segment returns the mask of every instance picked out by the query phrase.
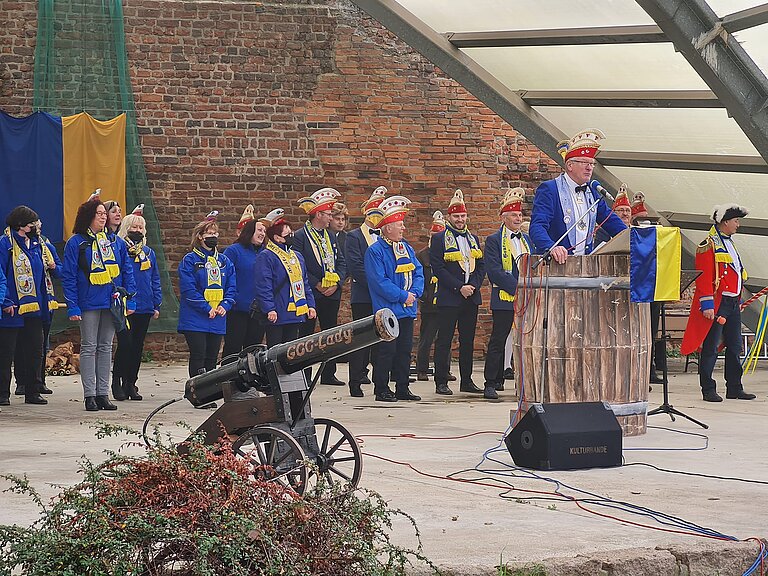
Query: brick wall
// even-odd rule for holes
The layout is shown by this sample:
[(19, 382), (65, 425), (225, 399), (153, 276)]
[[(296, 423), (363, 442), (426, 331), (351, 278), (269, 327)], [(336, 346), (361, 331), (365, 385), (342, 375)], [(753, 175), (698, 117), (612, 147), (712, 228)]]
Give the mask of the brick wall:
[[(282, 206), (295, 226), (304, 220), (295, 200), (324, 185), (337, 188), (352, 211), (352, 225), (361, 221), (356, 209), (378, 184), (408, 196), (415, 203), (406, 234), (417, 249), (424, 245), (433, 210), (445, 208), (455, 188), (461, 187), (469, 201), (472, 230), (483, 237), (497, 228), (497, 202), (506, 187), (522, 185), (531, 192), (540, 181), (557, 174), (557, 166), (455, 82), (345, 0), (282, 2), (215, 2), (124, 0), (126, 42), (144, 159), (155, 204), (162, 219), (163, 241), (171, 270), (187, 249), (191, 227), (213, 208), (221, 212), (223, 244), (234, 238), (234, 227), (245, 204), (253, 201), (259, 214)], [(32, 62), (35, 31), (35, 1), (2, 2), (12, 26), (0, 30), (0, 107), (15, 115), (31, 110)], [(476, 343), (478, 355), (483, 353), (491, 317), (483, 308)], [(185, 348), (177, 337), (163, 338), (158, 354), (170, 354)]]

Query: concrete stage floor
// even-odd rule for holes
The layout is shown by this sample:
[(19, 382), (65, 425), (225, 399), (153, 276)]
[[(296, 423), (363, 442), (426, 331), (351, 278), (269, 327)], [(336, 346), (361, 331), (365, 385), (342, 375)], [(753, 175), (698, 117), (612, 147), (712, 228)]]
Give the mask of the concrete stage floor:
[[(481, 467), (498, 473), (472, 471), (487, 450), (498, 447), (516, 402), (511, 381), (497, 404), (458, 391), (451, 397), (436, 396), (432, 382), (416, 382), (411, 389), (424, 398), (420, 403), (375, 403), (367, 385), (365, 399), (349, 398), (346, 387), (319, 386), (312, 399), (313, 416), (336, 419), (360, 439), (364, 456), (363, 486), (381, 493), (391, 504), (413, 516), (421, 531), (425, 554), (452, 575), (497, 574), (500, 561), (518, 567), (542, 564), (549, 574), (741, 575), (757, 557), (759, 548), (755, 542), (730, 542), (696, 536), (678, 523), (662, 525), (650, 517), (594, 503), (602, 497), (651, 509), (741, 540), (767, 536), (768, 464), (765, 456), (768, 437), (768, 372), (763, 368), (745, 378), (745, 388), (759, 397), (752, 401), (729, 400), (716, 404), (702, 402), (696, 374), (683, 374), (679, 360), (671, 365), (670, 402), (678, 409), (710, 425), (707, 431), (680, 417), (672, 423), (667, 415), (650, 416), (648, 434), (624, 439), (625, 467), (531, 474), (514, 468), (506, 448), (490, 454), (497, 462), (486, 461)], [(160, 403), (183, 394), (186, 366), (143, 365), (140, 384), (144, 402), (120, 402), (118, 412), (85, 413), (79, 377), (51, 377), (48, 385), (55, 390), (48, 406), (24, 405), (21, 397), (12, 396), (12, 404), (0, 412), (0, 473), (27, 474), (45, 497), (58, 493), (54, 485), (78, 482), (77, 462), (83, 455), (95, 460), (103, 458), (102, 450), (118, 448), (118, 439), (97, 440), (87, 423), (99, 418), (139, 428), (147, 414)], [(0, 493), (0, 523), (31, 523), (38, 514), (33, 504), (23, 497)], [(195, 427), (209, 415), (183, 401), (170, 407), (153, 421), (170, 425), (182, 419)], [(579, 508), (575, 503), (549, 494), (558, 488), (544, 477), (563, 483), (560, 492), (582, 500), (585, 508), (626, 522), (597, 515)], [(395, 525), (395, 541), (414, 547), (412, 532), (404, 521)], [(655, 385), (649, 401), (651, 409), (662, 402), (661, 385)], [(481, 479), (482, 485), (447, 480), (448, 474), (465, 480)], [(476, 363), (474, 380), (482, 385), (482, 364)], [(686, 475), (660, 471), (639, 463), (694, 474)], [(754, 482), (704, 477), (696, 474), (746, 479)], [(339, 378), (346, 379), (346, 364), (339, 364)]]

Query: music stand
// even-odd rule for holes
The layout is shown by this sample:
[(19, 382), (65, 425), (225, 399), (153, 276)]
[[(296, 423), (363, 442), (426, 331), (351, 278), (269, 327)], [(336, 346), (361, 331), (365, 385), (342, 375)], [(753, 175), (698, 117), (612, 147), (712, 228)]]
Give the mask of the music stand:
[[(668, 383), (668, 365), (666, 357), (667, 341), (669, 338), (666, 332), (666, 326), (665, 303), (661, 302), (660, 310), (661, 332), (660, 338), (656, 339), (655, 346), (663, 342), (664, 350), (664, 364), (662, 368), (663, 403), (655, 409), (648, 412), (647, 416), (663, 413), (668, 414), (673, 422), (675, 420), (675, 415), (683, 417), (705, 429), (709, 428), (707, 425), (674, 408), (669, 402)], [(698, 270), (682, 270), (680, 282), (681, 284), (681, 293), (685, 291), (690, 285), (702, 272)]]

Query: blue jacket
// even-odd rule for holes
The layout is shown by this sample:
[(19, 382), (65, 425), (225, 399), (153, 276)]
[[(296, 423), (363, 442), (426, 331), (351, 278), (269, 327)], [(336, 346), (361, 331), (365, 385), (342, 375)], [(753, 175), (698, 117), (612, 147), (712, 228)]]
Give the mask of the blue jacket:
[(7, 328), (14, 328), (24, 326), (24, 316), (47, 318), (48, 314), (48, 298), (45, 286), (44, 271), (41, 248), (38, 241), (31, 242), (28, 250), (22, 238), (12, 231), (13, 239), (4, 234), (0, 238), (0, 263), (6, 282), (6, 289), (4, 298), (2, 302), (2, 308), (13, 306), (19, 306), (19, 299), (13, 271), (12, 250), (12, 242), (18, 242), (22, 250), (28, 257), (31, 264), (38, 304), (41, 308), (37, 311), (20, 315), (17, 308), (12, 316), (3, 312), (0, 321), (0, 327)]
[[(364, 258), (365, 254), (369, 247), (364, 235), (360, 228), (356, 228), (346, 235), (345, 246), (345, 257), (348, 275), (352, 278), (351, 295), (350, 301), (352, 304), (359, 303), (371, 303), (371, 299), (370, 295), (365, 271)], [(376, 239), (377, 235), (372, 236)]]
[(153, 250), (147, 246), (143, 246), (143, 250), (151, 265), (149, 269), (141, 270), (141, 262), (136, 262), (134, 257), (129, 254), (129, 259), (131, 260), (136, 287), (136, 293), (133, 299), (136, 305), (135, 312), (141, 314), (153, 314), (155, 310), (159, 311), (162, 303), (162, 292), (159, 272), (155, 254)]
[(252, 244), (246, 247), (239, 243), (234, 243), (225, 249), (224, 253), (232, 263), (234, 267), (237, 279), (237, 294), (233, 308), (233, 310), (240, 312), (249, 312), (251, 304), (255, 298), (256, 263), (258, 253), (263, 249)]
[[(418, 306), (418, 298), (422, 295), (424, 288), (424, 278), (422, 265), (417, 258), (413, 249), (409, 244), (405, 243), (409, 256), (415, 267), (412, 273), (412, 285), (408, 290), (404, 290), (404, 273), (395, 274), (396, 260), (392, 246), (381, 237), (377, 242), (371, 245), (365, 253), (364, 260), (365, 273), (369, 281), (368, 285), (374, 313), (379, 310), (387, 308), (393, 311), (397, 318), (416, 317)], [(408, 296), (408, 292), (414, 293), (417, 298), (411, 306), (404, 305)]]
[[(432, 235), (429, 256), (429, 260), (433, 275), (438, 279), (436, 294), (436, 306), (458, 307), (466, 300), (460, 292), (460, 288), (467, 284), (474, 286), (476, 290), (468, 300), (479, 306), (482, 301), (480, 289), (485, 276), (485, 266), (483, 257), (476, 259), (475, 268), (470, 274), (468, 283), (464, 281), (465, 274), (459, 262), (446, 262), (444, 258), (445, 254), (445, 231)], [(478, 245), (480, 245), (477, 236), (473, 235)]]
[[(518, 269), (515, 263), (511, 272), (504, 271), (501, 252), (501, 229), (486, 238), (484, 256), (486, 273), (491, 284), (491, 293), (490, 310), (514, 310), (514, 302), (499, 299), (500, 288), (513, 296), (516, 292), (518, 277)], [(523, 238), (531, 251), (532, 245), (530, 237), (523, 233)]]
[[(557, 179), (544, 181), (536, 190), (531, 218), (530, 235), (534, 243), (536, 253), (542, 253), (554, 245), (555, 241), (560, 238), (573, 223), (571, 214), (568, 217), (570, 221), (566, 224), (557, 184)], [(597, 207), (596, 221), (613, 237), (627, 227), (615, 213), (612, 213), (605, 200), (600, 197)], [(588, 232), (585, 248), (585, 254), (589, 254), (592, 250), (594, 245), (594, 228)], [(571, 252), (573, 246), (570, 238), (566, 237), (559, 243)], [(597, 198), (596, 193), (592, 191), (586, 196), (591, 199), (590, 204)], [(559, 178), (565, 178), (562, 174)]]
[[(288, 274), (278, 256), (271, 251), (266, 249), (261, 251), (257, 257), (256, 266), (257, 271), (255, 275), (255, 296), (262, 314), (266, 314), (271, 311), (276, 311), (278, 315), (276, 324), (287, 324), (300, 323), (306, 321), (306, 315), (297, 316), (294, 312), (288, 312), (287, 308), (290, 302), (290, 288)], [(293, 251), (301, 264), (305, 295), (308, 307), (315, 308), (315, 299), (309, 281), (303, 256), (299, 252)]]
[[(61, 273), (62, 284), (64, 295), (68, 307), (67, 316), (81, 316), (83, 311), (109, 309), (111, 304), (113, 289), (111, 284), (97, 285), (91, 284), (87, 276), (92, 256), (92, 241), (89, 237), (78, 234), (74, 234), (66, 243), (64, 253), (64, 260)], [(127, 245), (122, 238), (117, 237), (112, 242), (115, 259), (120, 271), (119, 275), (111, 281), (116, 285), (122, 287), (130, 294), (134, 294), (136, 289), (133, 271), (127, 251)], [(129, 310), (135, 310), (135, 303), (131, 297), (126, 305)]]
[[(294, 237), (292, 247), (295, 251), (300, 252), (304, 258), (307, 276), (315, 297), (321, 294), (315, 291), (315, 287), (321, 280), (324, 274), (322, 263), (316, 258), (313, 249), (312, 243), (307, 234), (305, 225), (294, 232)], [(341, 287), (347, 275), (347, 269), (343, 251), (339, 250), (335, 235), (328, 231), (335, 259), (335, 271), (339, 276), (338, 288), (330, 298), (333, 300), (340, 300), (342, 291)]]
[[(178, 331), (202, 332), (222, 335), (226, 333), (226, 316), (216, 316), (212, 319), (208, 317), (212, 306), (204, 298), (204, 291), (207, 284), (207, 272), (205, 267), (206, 259), (192, 251), (184, 256), (178, 267), (180, 299)], [(217, 259), (221, 275), (221, 280), (224, 296), (220, 304), (227, 312), (232, 308), (237, 291), (235, 271), (231, 262), (224, 254), (218, 253)], [(206, 249), (200, 248), (202, 253), (211, 254)]]

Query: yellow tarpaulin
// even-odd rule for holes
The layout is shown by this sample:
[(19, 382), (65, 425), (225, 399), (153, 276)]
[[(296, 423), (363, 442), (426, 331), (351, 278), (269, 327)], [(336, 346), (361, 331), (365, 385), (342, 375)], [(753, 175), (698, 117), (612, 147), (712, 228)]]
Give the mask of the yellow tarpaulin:
[(98, 188), (102, 189), (101, 197), (103, 201), (115, 200), (125, 209), (126, 168), (125, 155), (125, 141), (126, 115), (122, 114), (110, 120), (100, 122), (85, 112), (72, 116), (62, 117), (63, 155), (63, 175), (64, 237), (70, 238), (78, 207)]

